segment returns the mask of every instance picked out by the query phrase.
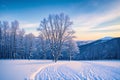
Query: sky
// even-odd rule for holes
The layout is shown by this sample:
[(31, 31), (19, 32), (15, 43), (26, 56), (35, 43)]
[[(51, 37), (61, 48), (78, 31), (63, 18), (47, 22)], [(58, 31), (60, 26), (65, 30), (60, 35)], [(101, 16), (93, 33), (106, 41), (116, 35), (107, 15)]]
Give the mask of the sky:
[(47, 18), (49, 14), (57, 14), (64, 13), (70, 17), (71, 21), (73, 21), (73, 23), (72, 27), (75, 31), (77, 33), (73, 34), (76, 36), (75, 40), (93, 40), (101, 38), (108, 36), (115, 37), (120, 37), (120, 0), (0, 0), (0, 21), (7, 21), (12, 22), (10, 21), (18, 20), (20, 24), (20, 28), (24, 28), (25, 29), (27, 34), (32, 32), (34, 35), (38, 35), (38, 33), (37, 29), (39, 26), (40, 22), (43, 18)]

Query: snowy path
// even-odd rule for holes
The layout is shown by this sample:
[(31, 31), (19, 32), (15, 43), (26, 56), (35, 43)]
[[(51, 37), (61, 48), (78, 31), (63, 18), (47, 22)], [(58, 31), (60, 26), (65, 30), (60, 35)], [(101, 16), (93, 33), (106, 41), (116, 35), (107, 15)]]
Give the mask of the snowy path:
[[(60, 62), (47, 66), (40, 70), (40, 72), (36, 75), (34, 80), (119, 80), (120, 79), (120, 62), (117, 63), (115, 65), (114, 62), (113, 63), (114, 65), (111, 65), (109, 66), (109, 63), (111, 63), (111, 62), (107, 62), (106, 63), (92, 62), (91, 61), (81, 61), (81, 62), (78, 62), (78, 61), (75, 62), (75, 61), (72, 61), (72, 62)], [(116, 65), (116, 66), (113, 66)]]

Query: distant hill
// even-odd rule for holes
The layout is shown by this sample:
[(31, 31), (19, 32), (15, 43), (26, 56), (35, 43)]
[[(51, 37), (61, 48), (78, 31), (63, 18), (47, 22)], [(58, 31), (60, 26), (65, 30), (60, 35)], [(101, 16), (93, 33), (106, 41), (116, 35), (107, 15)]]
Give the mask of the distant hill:
[(76, 57), (76, 59), (80, 59), (93, 60), (109, 59), (120, 59), (120, 37), (116, 38), (103, 38), (92, 42), (85, 45), (81, 45), (79, 46), (80, 52)]
[(94, 41), (92, 40), (89, 40), (85, 41), (77, 41), (78, 46), (80, 46), (88, 44)]

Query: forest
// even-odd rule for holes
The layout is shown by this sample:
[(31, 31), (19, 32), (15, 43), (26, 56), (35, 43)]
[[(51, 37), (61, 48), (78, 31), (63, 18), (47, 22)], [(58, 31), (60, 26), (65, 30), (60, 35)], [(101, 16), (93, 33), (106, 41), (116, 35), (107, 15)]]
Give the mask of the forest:
[(59, 57), (59, 59), (64, 59), (69, 60), (74, 59), (74, 56), (79, 53), (79, 49), (76, 42), (72, 39), (76, 37), (72, 35), (76, 32), (72, 29), (71, 24), (72, 26), (72, 22), (69, 17), (69, 16), (62, 13), (61, 14), (49, 15), (47, 18), (43, 19), (40, 23), (40, 27), (38, 24), (38, 28), (35, 30), (39, 32), (39, 36), (36, 36), (33, 34), (32, 33), (26, 34), (24, 29), (21, 29), (19, 25), (19, 21), (16, 20), (10, 23), (11, 22), (5, 21), (0, 21), (0, 59), (52, 59), (56, 61), (57, 61)]

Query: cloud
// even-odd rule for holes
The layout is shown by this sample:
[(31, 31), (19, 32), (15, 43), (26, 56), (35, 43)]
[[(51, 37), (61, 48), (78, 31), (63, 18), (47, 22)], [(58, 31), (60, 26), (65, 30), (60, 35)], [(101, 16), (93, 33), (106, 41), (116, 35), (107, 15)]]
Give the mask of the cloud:
[(88, 32), (120, 32), (120, 24), (118, 25), (113, 25), (104, 27), (97, 29), (93, 29)]
[(120, 16), (120, 7), (119, 3), (120, 5), (119, 1), (118, 3), (116, 3), (110, 6), (108, 10), (107, 8), (106, 11), (101, 12), (98, 10), (100, 12), (96, 12), (96, 11), (93, 13), (79, 14), (79, 15), (72, 18), (74, 25), (73, 23), (73, 28), (76, 32), (75, 34), (77, 38), (75, 38), (79, 40), (81, 39), (85, 40), (94, 39), (98, 39), (102, 37), (107, 36), (118, 37), (120, 33), (120, 21), (119, 21), (120, 19), (118, 19)]
[(31, 30), (27, 31), (26, 30), (26, 34), (32, 33), (33, 34), (36, 36), (40, 35), (39, 34), (39, 32), (34, 30), (31, 31)]
[[(98, 29), (101, 28), (100, 24), (106, 23), (115, 19), (119, 17), (120, 17), (120, 7), (118, 3), (117, 3), (115, 4), (114, 4), (110, 6), (111, 8), (110, 9), (106, 9), (106, 11), (97, 13), (97, 12), (89, 14), (86, 14), (82, 15), (82, 14), (79, 16), (77, 16), (73, 18), (74, 26), (72, 27), (76, 28), (76, 27), (83, 30), (84, 31), (93, 30), (91, 29), (98, 28)], [(103, 26), (105, 27), (109, 27), (108, 24), (107, 26)]]
[(104, 32), (106, 33), (109, 32), (107, 33), (112, 32), (120, 32), (120, 29), (113, 29), (111, 30), (101, 30), (89, 31), (92, 32)]
[(38, 28), (40, 23), (36, 23), (24, 22), (21, 21), (20, 25), (20, 29), (21, 28), (25, 29), (26, 33), (27, 34), (31, 33), (35, 35), (36, 36), (40, 35), (39, 34), (38, 30), (37, 32), (37, 28)]
[(26, 29), (31, 29), (36, 28), (36, 30), (39, 25), (39, 23), (20, 23), (20, 27)]

